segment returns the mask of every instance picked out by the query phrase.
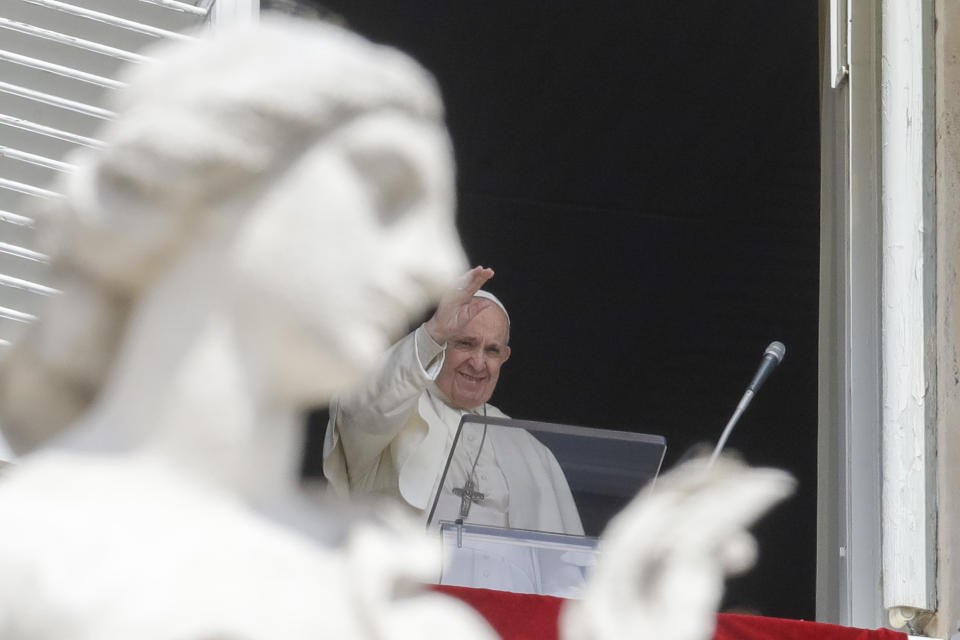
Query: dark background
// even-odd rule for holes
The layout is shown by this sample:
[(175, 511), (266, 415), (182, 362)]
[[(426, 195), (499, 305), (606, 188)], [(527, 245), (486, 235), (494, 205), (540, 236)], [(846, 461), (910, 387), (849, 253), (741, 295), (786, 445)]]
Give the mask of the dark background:
[[(494, 267), (497, 275), (489, 285), (511, 312), (513, 356), (504, 369), (493, 402), (513, 417), (662, 434), (668, 439), (667, 469), (697, 444), (715, 442), (753, 374), (768, 343), (776, 338), (788, 345), (785, 361), (754, 401), (729, 442), (751, 464), (786, 468), (799, 479), (799, 491), (756, 525), (761, 557), (752, 572), (730, 582), (723, 609), (813, 620), (815, 568), (819, 198), (817, 2), (753, 0), (632, 2), (340, 0), (322, 2), (357, 32), (407, 51), (436, 75), (443, 94), (458, 167), (459, 227), (470, 262)], [(307, 454), (307, 473), (317, 473), (320, 443), (313, 434)]]

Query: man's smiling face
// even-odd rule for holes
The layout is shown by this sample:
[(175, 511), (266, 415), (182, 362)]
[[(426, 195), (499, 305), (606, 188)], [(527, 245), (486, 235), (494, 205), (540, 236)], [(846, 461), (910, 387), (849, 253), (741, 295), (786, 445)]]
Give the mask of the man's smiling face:
[(509, 358), (510, 348), (507, 344), (509, 332), (507, 318), (503, 311), (495, 305), (491, 304), (470, 321), (463, 330), (449, 339), (443, 367), (435, 383), (454, 407), (469, 410), (480, 406), (489, 400), (496, 386), (502, 364)]

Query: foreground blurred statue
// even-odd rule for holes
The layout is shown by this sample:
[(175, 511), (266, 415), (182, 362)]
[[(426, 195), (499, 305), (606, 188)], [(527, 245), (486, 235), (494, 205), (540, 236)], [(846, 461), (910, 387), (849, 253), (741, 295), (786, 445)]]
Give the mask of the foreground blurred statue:
[[(80, 169), (59, 186), (67, 198), (41, 215), (43, 241), (63, 290), (25, 339), (12, 349), (0, 370), (0, 423), (9, 442), (24, 456), (0, 481), (0, 638), (7, 640), (273, 640), (329, 638), (488, 638), (493, 633), (468, 607), (420, 586), (438, 575), (439, 546), (402, 522), (374, 525), (369, 519), (347, 518), (298, 502), (299, 414), (361, 378), (412, 319), (420, 315), (465, 265), (453, 224), (452, 160), (436, 89), (428, 76), (409, 59), (330, 26), (273, 21), (154, 53), (159, 61), (136, 71), (118, 106), (119, 118), (101, 134), (108, 147), (75, 159)], [(673, 472), (617, 519), (584, 600), (566, 616), (566, 637), (707, 640), (725, 573), (749, 563), (747, 525), (787, 490), (788, 480), (777, 472), (757, 472), (734, 465), (707, 472), (694, 466)]]
[(414, 317), (422, 313), (465, 265), (454, 227), (451, 150), (434, 81), (407, 57), (321, 23), (269, 22), (153, 53), (159, 61), (134, 72), (117, 108), (120, 117), (101, 133), (108, 147), (75, 159), (80, 169), (59, 186), (67, 198), (41, 216), (41, 234), (63, 293), (6, 359), (0, 378), (0, 422), (11, 445), (25, 456), (0, 485), (0, 636), (6, 640), (150, 638), (275, 640), (287, 638), (410, 637), (426, 626), (472, 639), (489, 633), (463, 605), (431, 592), (407, 593), (411, 584), (437, 575), (437, 554), (418, 536), (411, 542), (362, 524), (352, 528), (336, 551), (322, 543), (324, 522), (294, 510), (302, 412), (363, 375)]
[(792, 493), (794, 482), (786, 472), (770, 468), (751, 469), (735, 461), (721, 458), (711, 467), (705, 459), (694, 459), (659, 478), (609, 523), (600, 541), (601, 560), (593, 570), (581, 600), (572, 602), (563, 610), (562, 627), (566, 640), (615, 640), (633, 638), (656, 638), (662, 640), (707, 640), (713, 637), (717, 611), (722, 599), (724, 578), (744, 572), (753, 565), (757, 553), (756, 542), (746, 529), (772, 506)]

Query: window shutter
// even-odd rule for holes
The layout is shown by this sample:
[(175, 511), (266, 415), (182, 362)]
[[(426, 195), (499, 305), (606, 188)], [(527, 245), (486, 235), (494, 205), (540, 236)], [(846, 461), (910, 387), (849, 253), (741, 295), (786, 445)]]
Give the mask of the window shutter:
[(29, 216), (32, 200), (62, 197), (50, 187), (56, 174), (73, 170), (63, 159), (76, 146), (96, 147), (101, 144), (96, 138), (100, 124), (113, 116), (107, 105), (110, 94), (122, 86), (116, 78), (122, 66), (147, 60), (139, 51), (158, 40), (185, 38), (183, 31), (204, 24), (213, 10), (213, 0), (6, 0), (0, 8), (0, 355), (34, 317), (44, 297), (57, 294), (49, 281), (47, 259), (37, 248), (33, 221)]
[[(116, 78), (122, 66), (146, 61), (140, 50), (160, 40), (186, 38), (183, 31), (207, 24), (225, 24), (255, 15), (258, 0), (3, 0), (0, 4), (0, 358), (34, 318), (46, 297), (58, 294), (51, 282), (47, 257), (40, 252), (30, 212), (38, 199), (62, 198), (51, 186), (59, 173), (73, 170), (63, 159), (77, 146), (97, 148), (101, 143), (95, 138), (102, 123), (113, 116), (108, 106), (109, 94), (122, 86)], [(0, 466), (13, 457), (0, 433)]]

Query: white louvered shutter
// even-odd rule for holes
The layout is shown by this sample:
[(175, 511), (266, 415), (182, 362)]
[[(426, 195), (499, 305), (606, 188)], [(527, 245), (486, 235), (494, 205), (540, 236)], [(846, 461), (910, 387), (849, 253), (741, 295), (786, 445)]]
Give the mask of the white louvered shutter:
[[(158, 40), (184, 38), (181, 32), (210, 23), (215, 26), (252, 18), (257, 14), (258, 0), (0, 0), (0, 356), (34, 318), (45, 296), (58, 294), (50, 281), (47, 257), (38, 252), (33, 223), (29, 216), (32, 199), (62, 197), (50, 189), (56, 174), (72, 169), (63, 160), (75, 146), (98, 147), (97, 132), (104, 120), (113, 117), (107, 106), (109, 94), (120, 86), (116, 78), (123, 64), (144, 62), (145, 58), (137, 52)], [(0, 434), (0, 467), (12, 457)]]
[(106, 106), (109, 94), (121, 85), (115, 78), (122, 65), (145, 61), (138, 51), (160, 39), (183, 38), (182, 30), (202, 25), (212, 13), (213, 0), (0, 0), (0, 355), (33, 318), (44, 296), (56, 294), (48, 279), (46, 257), (37, 251), (33, 222), (29, 217), (31, 199), (61, 197), (49, 187), (57, 173), (72, 170), (63, 161), (69, 150), (79, 145), (97, 147), (96, 133), (103, 121), (113, 116)]

